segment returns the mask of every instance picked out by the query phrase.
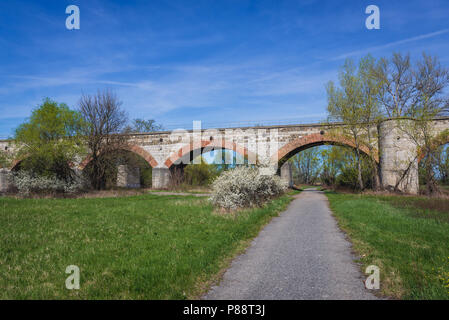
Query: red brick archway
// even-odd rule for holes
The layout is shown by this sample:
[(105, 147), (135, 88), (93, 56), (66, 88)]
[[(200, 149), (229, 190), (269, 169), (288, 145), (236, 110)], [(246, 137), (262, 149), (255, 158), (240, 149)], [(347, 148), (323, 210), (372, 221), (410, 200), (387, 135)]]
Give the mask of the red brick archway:
[[(153, 168), (157, 166), (158, 164), (157, 162), (151, 154), (147, 151), (140, 147), (136, 145), (127, 145), (129, 146), (124, 146), (120, 147), (120, 150), (124, 150), (129, 151), (135, 153), (145, 159), (149, 165)], [(93, 157), (89, 156), (85, 159), (84, 159), (78, 167), (79, 169), (83, 170), (92, 159), (92, 158)]]
[[(205, 148), (205, 147), (217, 149), (225, 149), (232, 150), (240, 154), (246, 158), (250, 157), (252, 159), (256, 159), (256, 155), (248, 150), (247, 148), (240, 146), (236, 143), (220, 139), (220, 140), (205, 141), (201, 141), (201, 149)], [(181, 148), (176, 152), (172, 153), (169, 158), (165, 161), (165, 165), (169, 168), (175, 163), (185, 156), (192, 152), (200, 147), (199, 144), (194, 146), (195, 144), (191, 143)]]
[[(278, 152), (273, 155), (271, 159), (272, 163), (282, 163), (295, 154), (300, 151), (314, 146), (322, 145), (326, 144), (346, 146), (356, 148), (354, 141), (343, 136), (338, 136), (326, 134), (315, 133), (294, 140), (288, 143), (279, 149)], [(361, 151), (369, 156), (370, 156), (369, 150), (367, 146), (363, 145), (359, 147), (360, 152)], [(377, 153), (374, 157), (376, 162), (380, 162), (379, 161)]]
[[(433, 142), (435, 146), (439, 147), (449, 144), (449, 134), (447, 137), (446, 135), (441, 137), (436, 137)], [(422, 151), (419, 151), (418, 156), (418, 163), (419, 163), (423, 160), (427, 153)]]
[(15, 170), (19, 165), (26, 157), (23, 158), (14, 160), (11, 165), (10, 168), (11, 171)]

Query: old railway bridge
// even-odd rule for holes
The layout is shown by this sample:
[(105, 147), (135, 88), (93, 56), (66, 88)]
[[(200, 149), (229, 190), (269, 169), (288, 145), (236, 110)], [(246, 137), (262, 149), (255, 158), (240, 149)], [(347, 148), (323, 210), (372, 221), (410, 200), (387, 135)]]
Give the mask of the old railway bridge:
[[(168, 132), (138, 133), (128, 135), (127, 145), (123, 148), (144, 158), (152, 168), (153, 172), (152, 178), (153, 188), (167, 188), (171, 172), (175, 167), (184, 165), (189, 163), (199, 155), (213, 150), (224, 149), (232, 150), (244, 156), (250, 164), (258, 164), (265, 168), (268, 173), (278, 173), (292, 185), (292, 178), (291, 169), (286, 161), (295, 154), (310, 147), (327, 144), (356, 147), (353, 141), (338, 134), (338, 128), (345, 125), (340, 123), (330, 124), (306, 124), (215, 129), (200, 129), (194, 121), (193, 130), (176, 130)], [(379, 140), (377, 149), (370, 153), (379, 164), (382, 185), (386, 188), (391, 188), (398, 184), (400, 191), (416, 194), (419, 188), (418, 175), (418, 163), (419, 159), (416, 146), (407, 134), (397, 127), (397, 120), (385, 120), (377, 127)], [(0, 191), (4, 191), (8, 186), (11, 171), (16, 170), (21, 159), (17, 159), (11, 167), (0, 171)], [(436, 136), (449, 128), (449, 117), (433, 119), (432, 127)], [(120, 185), (133, 185), (131, 180), (135, 179), (132, 168), (122, 168)], [(2, 140), (0, 144), (0, 149), (4, 152), (12, 152), (15, 147), (13, 141)], [(79, 161), (76, 165), (76, 170), (83, 170), (89, 161), (88, 157)], [(360, 151), (369, 154), (367, 146), (361, 146)]]

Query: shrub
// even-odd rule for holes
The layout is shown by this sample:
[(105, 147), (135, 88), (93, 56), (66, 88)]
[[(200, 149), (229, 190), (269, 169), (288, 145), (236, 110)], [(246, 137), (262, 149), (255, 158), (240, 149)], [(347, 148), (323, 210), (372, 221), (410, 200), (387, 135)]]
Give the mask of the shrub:
[(170, 175), (168, 187), (169, 190), (176, 190), (180, 189), (183, 184), (184, 178), (183, 173), (181, 168), (175, 167), (170, 171)]
[(279, 177), (275, 175), (264, 175), (260, 174), (259, 169), (241, 166), (237, 168), (225, 171), (217, 178), (212, 182), (212, 195), (210, 199), (215, 206), (228, 210), (233, 210), (248, 207), (259, 206), (272, 198), (282, 194), (287, 188), (287, 184)]
[(5, 152), (1, 151), (0, 152), (0, 168), (7, 168), (9, 166), (10, 162), (8, 158), (8, 156)]
[(193, 164), (187, 165), (184, 169), (184, 182), (189, 185), (194, 186), (208, 186), (211, 182), (217, 175), (217, 170), (215, 165), (207, 164), (204, 160), (199, 164)]
[(140, 168), (140, 181), (141, 187), (146, 188), (150, 188), (152, 185), (152, 168), (147, 168), (143, 167), (145, 168)]
[(51, 193), (66, 193), (71, 194), (75, 193), (79, 191), (83, 188), (84, 184), (83, 180), (78, 177), (69, 182), (67, 182), (54, 176), (40, 176), (24, 170), (20, 170), (13, 175), (13, 181), (15, 186), (18, 190), (20, 194), (27, 195), (31, 193)]

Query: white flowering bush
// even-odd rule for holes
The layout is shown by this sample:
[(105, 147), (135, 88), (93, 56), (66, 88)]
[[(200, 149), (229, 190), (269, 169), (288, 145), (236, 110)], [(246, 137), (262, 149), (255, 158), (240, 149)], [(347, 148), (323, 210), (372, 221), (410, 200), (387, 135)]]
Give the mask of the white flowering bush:
[(234, 210), (247, 207), (260, 206), (265, 202), (285, 192), (287, 188), (287, 183), (282, 180), (278, 175), (262, 175), (258, 168), (243, 167), (243, 166), (223, 172), (212, 184), (212, 195), (210, 199), (214, 206), (228, 210)]
[(55, 177), (38, 176), (26, 171), (20, 170), (13, 175), (13, 181), (15, 186), (18, 190), (20, 194), (27, 195), (31, 193), (69, 193), (67, 194), (75, 193), (79, 191), (83, 188), (84, 184), (83, 180), (79, 177), (77, 177), (71, 182), (67, 182), (63, 180), (59, 179)]

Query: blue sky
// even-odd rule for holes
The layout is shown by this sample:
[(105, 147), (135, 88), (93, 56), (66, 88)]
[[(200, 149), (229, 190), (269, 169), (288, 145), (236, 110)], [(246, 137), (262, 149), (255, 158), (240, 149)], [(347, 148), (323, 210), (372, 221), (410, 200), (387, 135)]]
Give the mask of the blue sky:
[[(356, 59), (369, 52), (377, 57), (390, 55), (396, 51), (419, 57), (423, 51), (438, 56), (445, 66), (449, 66), (449, 0), (344, 1), (326, 0), (266, 1), (260, 0), (120, 1), (42, 1), (0, 0), (0, 137), (12, 135), (14, 130), (46, 96), (75, 108), (82, 93), (95, 93), (98, 89), (109, 88), (114, 90), (123, 102), (123, 106), (131, 118), (153, 118), (167, 128), (191, 126), (191, 120), (201, 120), (207, 125), (252, 121), (261, 123), (281, 121), (287, 119), (305, 122), (325, 117), (326, 104), (325, 83), (336, 79), (339, 68), (347, 57)], [(365, 8), (371, 4), (378, 5), (381, 13), (381, 30), (367, 30), (365, 26)], [(79, 6), (81, 14), (81, 30), (67, 30), (65, 8), (72, 3)]]

